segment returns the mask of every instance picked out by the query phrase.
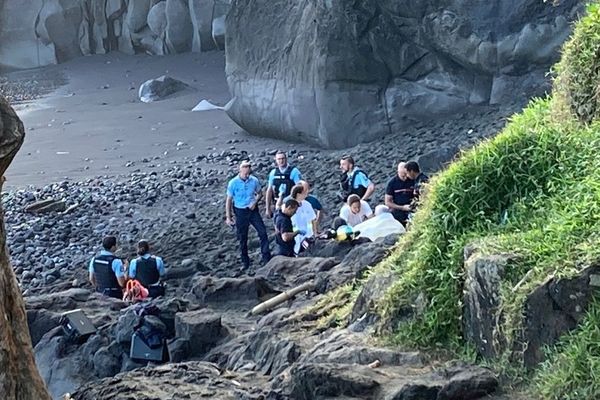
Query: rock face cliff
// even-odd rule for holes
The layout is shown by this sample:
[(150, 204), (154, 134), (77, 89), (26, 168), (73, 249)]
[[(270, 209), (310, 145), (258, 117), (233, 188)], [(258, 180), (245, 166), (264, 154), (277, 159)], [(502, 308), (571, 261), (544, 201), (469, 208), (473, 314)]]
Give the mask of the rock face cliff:
[(343, 148), (398, 132), (411, 123), (445, 116), (472, 106), (489, 105), (525, 100), (529, 96), (543, 92), (548, 68), (557, 58), (559, 48), (570, 32), (570, 24), (582, 9), (580, 0), (549, 2), (537, 0), (442, 0), (420, 1), (390, 0), (293, 0), (234, 0), (226, 21), (227, 82), (235, 99), (228, 114), (242, 127), (255, 134), (316, 143), (332, 148)]
[(100, 54), (115, 50), (127, 53), (144, 52), (159, 55), (191, 51), (197, 52), (211, 50), (223, 45), (224, 37), (224, 16), (229, 8), (229, 0), (19, 0), (0, 0), (0, 65), (16, 68), (31, 68), (65, 61), (81, 55)]

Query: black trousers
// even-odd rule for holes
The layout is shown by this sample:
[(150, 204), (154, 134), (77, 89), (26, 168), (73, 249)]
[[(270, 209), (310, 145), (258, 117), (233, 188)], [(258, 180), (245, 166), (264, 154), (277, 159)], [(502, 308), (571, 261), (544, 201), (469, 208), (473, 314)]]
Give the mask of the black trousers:
[(236, 220), (236, 232), (240, 245), (240, 249), (242, 264), (247, 268), (250, 264), (250, 260), (248, 254), (248, 236), (249, 226), (252, 225), (255, 229), (259, 237), (260, 241), (262, 260), (264, 262), (268, 262), (271, 256), (267, 231), (257, 207), (253, 210), (246, 208), (242, 209), (234, 207), (234, 211)]

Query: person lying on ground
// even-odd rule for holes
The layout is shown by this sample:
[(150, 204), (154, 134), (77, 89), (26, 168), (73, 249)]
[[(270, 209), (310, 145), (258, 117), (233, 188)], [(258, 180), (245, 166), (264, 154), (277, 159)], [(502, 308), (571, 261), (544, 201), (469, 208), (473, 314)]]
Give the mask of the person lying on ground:
[(276, 168), (272, 169), (268, 176), (268, 182), (266, 194), (266, 208), (265, 213), (268, 218), (271, 218), (273, 214), (273, 209), (277, 210), (280, 207), (274, 206), (278, 198), (284, 198), (290, 194), (293, 186), (301, 180), (301, 174), (298, 168), (288, 164), (286, 152), (280, 150), (275, 155)]
[(366, 173), (361, 169), (355, 166), (355, 160), (350, 156), (343, 156), (340, 161), (340, 169), (342, 170), (342, 174), (340, 181), (341, 192), (338, 196), (341, 201), (346, 202), (349, 196), (353, 194), (358, 195), (361, 200), (365, 201), (369, 199), (375, 189), (375, 184), (371, 181)]
[(397, 167), (397, 175), (389, 181), (386, 188), (385, 197), (385, 204), (391, 211), (393, 216), (406, 227), (409, 215), (412, 209), (411, 205), (414, 198), (414, 181), (409, 178), (405, 167), (406, 163), (400, 162)]
[(164, 295), (165, 289), (161, 281), (161, 279), (166, 273), (162, 258), (150, 254), (150, 248), (147, 240), (140, 240), (137, 245), (137, 253), (139, 257), (132, 260), (129, 265), (129, 278), (137, 280), (144, 288), (148, 289), (150, 297), (156, 297)]
[(406, 230), (403, 225), (394, 218), (387, 206), (383, 205), (378, 205), (375, 209), (375, 216), (353, 227), (360, 232), (359, 237), (362, 238), (369, 238), (372, 242), (379, 238), (387, 236), (391, 234), (402, 234), (406, 232)]
[(102, 245), (103, 248), (98, 255), (95, 256), (90, 260), (88, 269), (89, 273), (89, 280), (97, 292), (101, 293), (106, 296), (115, 298), (122, 299), (123, 293), (122, 289), (125, 285), (127, 277), (126, 276), (127, 260), (123, 261), (114, 254), (117, 248), (117, 240), (115, 236), (107, 236), (103, 238)]
[(348, 225), (352, 227), (372, 217), (373, 213), (369, 205), (366, 201), (360, 199), (359, 195), (353, 194), (348, 197), (347, 203), (340, 209), (339, 216), (346, 221)]
[(299, 207), (298, 201), (289, 198), (276, 213), (274, 218), (274, 222), (276, 235), (276, 250), (275, 254), (290, 257), (294, 257), (295, 236), (299, 235), (303, 235), (307, 232), (300, 230), (294, 230), (292, 220), (293, 215), (294, 215)]

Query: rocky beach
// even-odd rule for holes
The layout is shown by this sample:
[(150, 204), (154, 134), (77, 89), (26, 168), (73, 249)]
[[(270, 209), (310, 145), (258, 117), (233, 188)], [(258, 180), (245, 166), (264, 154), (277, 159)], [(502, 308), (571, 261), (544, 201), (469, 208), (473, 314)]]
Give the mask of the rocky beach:
[[(0, 94), (7, 99), (24, 125), (25, 140), (4, 176), (2, 199), (9, 262), (23, 297), (35, 362), (52, 398), (85, 400), (258, 399), (282, 400), (345, 399), (403, 400), (521, 399), (495, 370), (465, 361), (469, 356), (449, 351), (431, 351), (394, 345), (381, 330), (393, 331), (396, 327), (378, 325), (383, 315), (373, 310), (398, 276), (389, 270), (371, 271), (398, 251), (398, 234), (365, 243), (319, 240), (306, 256), (294, 258), (276, 257), (261, 266), (258, 236), (250, 229), (250, 269), (242, 272), (235, 230), (224, 223), (225, 189), (243, 159), (252, 162), (252, 172), (264, 186), (278, 149), (285, 151), (324, 207), (321, 230), (329, 226), (341, 207), (337, 197), (341, 156), (351, 155), (377, 186), (370, 205), (383, 204), (386, 184), (401, 161), (417, 160), (425, 173), (433, 177), (471, 148), (494, 137), (535, 96), (544, 96), (551, 87), (547, 73), (584, 2), (570, 0), (553, 4), (513, 0), (479, 3), (429, 1), (423, 4), (387, 1), (341, 2), (208, 0), (72, 1), (29, 0), (21, 4), (0, 0)], [(138, 240), (148, 239), (152, 253), (165, 259), (167, 295), (144, 303), (154, 312), (144, 317), (167, 339), (163, 363), (141, 362), (130, 357), (131, 340), (145, 308), (96, 294), (88, 280), (88, 265), (106, 235), (117, 236), (119, 258), (134, 259)], [(494, 334), (495, 303), (488, 302), (499, 286), (488, 288), (472, 267), (466, 287), (465, 337), (493, 354), (494, 344), (485, 341)], [(81, 308), (97, 331), (80, 343), (69, 339), (60, 325), (61, 314)], [(531, 365), (543, 360), (540, 349), (566, 331), (562, 324), (550, 341), (535, 320)], [(397, 325), (428, 305), (420, 294), (391, 319)], [(0, 123), (0, 133), (17, 138), (21, 133), (17, 124)], [(254, 307), (279, 295), (286, 299), (276, 306), (257, 313)], [(485, 262), (500, 271), (513, 259), (506, 255)], [(478, 253), (465, 248), (464, 265), (479, 265)], [(275, 227), (260, 206), (273, 248)], [(553, 314), (558, 324), (571, 316), (567, 306)], [(543, 291), (538, 301), (541, 310), (553, 301)], [(13, 115), (5, 105), (3, 115)]]
[[(135, 114), (153, 113), (144, 108), (158, 106), (166, 113), (177, 111), (196, 121), (157, 147), (145, 139), (130, 114), (119, 110), (118, 97), (110, 96), (119, 125), (133, 124), (122, 131), (103, 130), (102, 141), (118, 148), (105, 150), (67, 142), (60, 144), (64, 150), (84, 149), (75, 162), (64, 162), (44, 144), (57, 142), (60, 136), (91, 128), (101, 121), (83, 120), (94, 113), (72, 111), (64, 104), (74, 97), (65, 97), (86, 71), (67, 63), (60, 74), (68, 83), (47, 94), (47, 86), (14, 86), (14, 97), (28, 131), (24, 147), (7, 174), (7, 190), (3, 196), (7, 228), (7, 239), (14, 269), (27, 303), (28, 317), (39, 367), (55, 398), (75, 390), (81, 384), (143, 366), (128, 359), (127, 347), (135, 314), (121, 302), (105, 300), (92, 293), (87, 278), (87, 261), (98, 251), (101, 238), (111, 233), (120, 239), (119, 256), (133, 258), (135, 244), (140, 238), (150, 239), (154, 252), (166, 260), (168, 295), (159, 305), (171, 321), (171, 361), (205, 360), (141, 370), (128, 378), (119, 378), (125, 387), (110, 384), (112, 392), (97, 393), (91, 388), (73, 394), (74, 398), (116, 398), (138, 380), (149, 383), (157, 373), (169, 382), (185, 370), (203, 377), (208, 385), (196, 383), (189, 388), (191, 399), (197, 393), (222, 393), (220, 398), (235, 398), (240, 391), (254, 399), (272, 392), (293, 398), (311, 398), (311, 382), (295, 382), (302, 394), (288, 394), (289, 385), (278, 381), (308, 368), (315, 377), (337, 371), (341, 380), (352, 387), (355, 378), (367, 385), (359, 390), (379, 392), (378, 386), (392, 380), (402, 387), (396, 368), (415, 370), (416, 379), (426, 379), (439, 389), (445, 372), (431, 370), (417, 353), (396, 353), (359, 343), (364, 338), (318, 326), (319, 312), (305, 312), (333, 288), (350, 283), (383, 258), (395, 238), (353, 250), (332, 243), (315, 254), (324, 258), (294, 259), (293, 267), (278, 259), (258, 269), (257, 238), (251, 234), (250, 244), (255, 264), (251, 276), (240, 275), (236, 236), (223, 222), (225, 184), (236, 172), (241, 159), (252, 160), (254, 174), (264, 182), (277, 148), (287, 149), (291, 163), (298, 166), (326, 208), (323, 226), (327, 226), (339, 208), (336, 198), (339, 157), (351, 153), (377, 184), (375, 199), (382, 201), (384, 185), (399, 160), (418, 159), (432, 173), (458, 152), (497, 132), (504, 124), (512, 109), (485, 108), (458, 115), (451, 121), (414, 127), (412, 140), (400, 136), (342, 151), (325, 150), (300, 144), (281, 143), (249, 136), (230, 123), (223, 111), (190, 112), (202, 87), (225, 77), (197, 69), (198, 79), (188, 81), (191, 94), (176, 95), (151, 105), (131, 101), (129, 88), (115, 88), (115, 92), (126, 92)], [(383, 382), (377, 376), (347, 375), (334, 359), (324, 370), (306, 354), (332, 335), (343, 335), (344, 340), (357, 340), (364, 353), (357, 354), (348, 346), (342, 363), (368, 364), (382, 357), (380, 351), (392, 358)], [(80, 348), (64, 342), (57, 324), (60, 313), (76, 308), (83, 309), (101, 329)], [(262, 319), (245, 314), (263, 299), (314, 279), (322, 282), (321, 292), (308, 292)], [(201, 353), (186, 351), (190, 338), (177, 337), (176, 315), (191, 314), (194, 336), (215, 336)], [(123, 64), (141, 62), (135, 56), (93, 56), (98, 65), (134, 69)], [(119, 149), (121, 141), (139, 144), (130, 152), (101, 161), (109, 168), (99, 170), (93, 161)], [(107, 90), (93, 82), (83, 96), (102, 98)], [(75, 121), (57, 129), (42, 120), (57, 117)], [(223, 126), (217, 146), (213, 128), (201, 130), (196, 127), (217, 124)], [(470, 367), (454, 367), (447, 374), (470, 373)], [(210, 96), (211, 101), (224, 103), (226, 93)], [(131, 75), (131, 81), (142, 82), (151, 76)], [(40, 181), (60, 175), (64, 178), (41, 185)], [(338, 341), (330, 341), (320, 346), (344, 347)], [(216, 64), (222, 54), (210, 54)], [(28, 102), (19, 102), (19, 98), (36, 97)], [(270, 233), (273, 224), (265, 218)], [(296, 363), (301, 355), (308, 361)]]

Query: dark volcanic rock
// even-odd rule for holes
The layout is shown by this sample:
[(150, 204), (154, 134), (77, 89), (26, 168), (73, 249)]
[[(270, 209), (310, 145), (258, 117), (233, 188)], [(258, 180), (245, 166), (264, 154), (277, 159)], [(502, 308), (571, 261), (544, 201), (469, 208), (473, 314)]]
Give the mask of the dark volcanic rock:
[(369, 319), (375, 318), (376, 314), (373, 309), (378, 300), (383, 296), (386, 291), (393, 283), (396, 276), (393, 272), (389, 271), (388, 272), (372, 275), (363, 286), (353, 306), (351, 316), (351, 321), (355, 322), (362, 318)]
[(498, 332), (498, 324), (501, 319), (500, 291), (506, 268), (516, 257), (511, 254), (481, 256), (476, 253), (469, 254), (465, 262), (466, 277), (464, 287), (464, 331), (466, 339), (471, 341), (476, 347), (479, 354), (488, 357), (498, 356), (505, 348), (507, 342)]
[[(221, 370), (212, 364), (203, 362), (187, 362), (189, 363), (171, 364), (155, 367), (147, 367), (120, 374), (113, 378), (109, 378), (98, 382), (92, 382), (84, 385), (71, 395), (73, 400), (129, 400), (134, 392), (137, 399), (190, 399), (211, 398), (227, 400), (243, 399), (256, 400), (267, 398), (268, 393), (259, 388), (263, 378), (252, 376), (247, 378), (242, 375), (222, 374)], [(278, 397), (269, 397), (275, 400)]]
[(164, 75), (158, 78), (149, 80), (141, 85), (139, 89), (139, 97), (141, 101), (147, 103), (161, 100), (170, 95), (185, 89), (188, 85), (178, 80)]
[(274, 292), (264, 279), (260, 278), (214, 278), (201, 276), (194, 281), (192, 291), (198, 298), (201, 303), (230, 302), (240, 302), (255, 301), (270, 293)]
[(206, 352), (224, 337), (228, 333), (223, 328), (221, 324), (221, 317), (217, 314), (205, 309), (200, 310), (176, 314), (175, 323), (175, 333), (177, 338), (186, 340), (190, 343), (191, 356), (198, 356), (202, 355)]
[(524, 328), (521, 340), (522, 346), (517, 349), (517, 354), (522, 354), (524, 365), (533, 367), (544, 359), (544, 346), (553, 344), (563, 335), (569, 331), (575, 329), (584, 316), (588, 307), (600, 285), (600, 266), (593, 266), (585, 269), (579, 275), (569, 279), (560, 279), (550, 278), (542, 285), (533, 291), (528, 297), (524, 306)]
[(322, 398), (326, 396), (336, 397), (339, 396), (353, 396), (361, 398), (370, 398), (373, 393), (377, 390), (380, 384), (377, 380), (378, 373), (368, 367), (360, 366), (353, 366), (351, 369), (346, 366), (334, 364), (302, 364), (292, 367), (290, 373), (292, 377), (290, 390), (291, 398), (298, 400), (312, 400)]
[(232, 119), (250, 133), (292, 140), (318, 143), (331, 148), (342, 148), (369, 141), (403, 129), (416, 121), (424, 121), (449, 115), (470, 106), (497, 104), (518, 94), (524, 99), (547, 89), (545, 72), (558, 55), (559, 48), (570, 32), (570, 23), (584, 2), (576, 0), (562, 1), (557, 5), (536, 0), (498, 0), (482, 2), (441, 1), (415, 2), (388, 0), (301, 2), (286, 0), (263, 0), (251, 2), (235, 0), (227, 17), (226, 73), (234, 100), (228, 112)]

